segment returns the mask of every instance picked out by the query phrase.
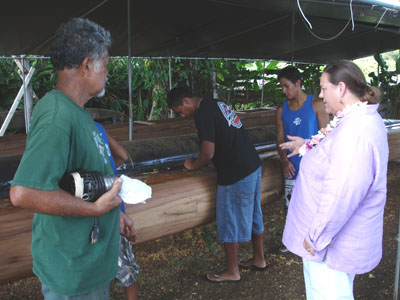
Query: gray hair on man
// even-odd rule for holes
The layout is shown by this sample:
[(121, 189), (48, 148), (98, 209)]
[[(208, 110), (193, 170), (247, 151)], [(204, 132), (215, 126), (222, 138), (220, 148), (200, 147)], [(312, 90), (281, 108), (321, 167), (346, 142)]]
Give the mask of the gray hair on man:
[(56, 71), (71, 68), (78, 68), (81, 64), (85, 57), (90, 57), (95, 61), (107, 57), (109, 48), (111, 47), (111, 37), (110, 32), (106, 30), (101, 26), (85, 18), (75, 18), (61, 25), (58, 29), (54, 37), (50, 47), (51, 55), (51, 61)]

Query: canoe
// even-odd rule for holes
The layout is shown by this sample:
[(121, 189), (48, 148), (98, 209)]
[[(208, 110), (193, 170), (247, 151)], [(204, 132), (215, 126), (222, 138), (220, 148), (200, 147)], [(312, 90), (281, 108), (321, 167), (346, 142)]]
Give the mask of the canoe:
[[(210, 165), (194, 171), (188, 171), (183, 168), (183, 160), (189, 155), (194, 155), (198, 152), (196, 136), (193, 120), (185, 118), (134, 124), (134, 141), (128, 141), (128, 129), (125, 124), (117, 124), (106, 126), (108, 133), (118, 140), (126, 148), (133, 158), (133, 164), (126, 163), (120, 171), (131, 177), (142, 180), (152, 187), (152, 198), (145, 204), (127, 205), (127, 214), (134, 220), (138, 238), (137, 243), (144, 243), (213, 221), (215, 216), (216, 171)], [(0, 201), (0, 283), (8, 282), (32, 275), (32, 260), (30, 252), (32, 212), (11, 206), (6, 194)], [(280, 161), (274, 148), (275, 139), (274, 116), (274, 111), (257, 111), (240, 114), (241, 119), (258, 149), (263, 162), (262, 167), (262, 204), (281, 198), (283, 193), (283, 178)], [(0, 175), (8, 169), (9, 177), (13, 175), (24, 148), (25, 135), (0, 137)], [(395, 122), (388, 122), (388, 132), (390, 159), (400, 159), (400, 126)]]
[[(133, 129), (134, 140), (128, 141), (129, 131), (125, 124), (116, 124), (105, 126), (108, 133), (119, 141), (133, 157), (133, 164), (125, 163), (120, 171), (128, 176), (142, 180), (152, 187), (152, 198), (145, 204), (127, 205), (126, 212), (134, 220), (138, 238), (137, 243), (144, 243), (213, 221), (215, 216), (216, 172), (212, 166), (207, 166), (195, 171), (188, 171), (183, 168), (183, 160), (189, 156), (195, 156), (198, 152), (198, 140), (193, 119), (178, 118), (158, 121), (135, 123)], [(3, 185), (3, 196), (0, 200), (0, 283), (8, 282), (32, 275), (32, 259), (30, 254), (31, 228), (33, 213), (24, 209), (13, 207), (8, 198), (8, 188), (25, 147), (25, 135), (12, 135), (0, 138), (0, 180)], [(250, 136), (263, 158), (262, 181), (262, 204), (278, 199), (282, 195), (283, 187), (282, 172), (278, 158), (270, 158), (274, 155), (275, 131), (273, 126), (275, 111), (267, 110), (239, 114)]]

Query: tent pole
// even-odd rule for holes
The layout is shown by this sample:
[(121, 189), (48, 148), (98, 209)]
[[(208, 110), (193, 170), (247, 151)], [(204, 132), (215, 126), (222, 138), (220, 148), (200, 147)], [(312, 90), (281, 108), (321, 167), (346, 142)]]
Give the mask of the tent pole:
[(261, 107), (265, 106), (264, 105), (264, 85), (265, 69), (265, 60), (264, 58), (263, 65), (262, 81), (261, 99)]
[(397, 250), (396, 263), (395, 272), (394, 291), (394, 300), (398, 300), (399, 279), (399, 275), (400, 259), (400, 205), (399, 208), (399, 225), (397, 237)]
[(217, 86), (216, 76), (217, 74), (213, 65), (212, 75), (213, 85), (213, 98), (215, 99), (219, 99), (218, 91)]
[[(0, 130), (0, 136), (4, 136), (4, 135), (9, 124), (17, 108), (24, 93), (24, 88), (25, 87), (21, 86), (19, 91), (3, 123)], [(31, 81), (33, 74), (35, 70), (33, 67), (31, 67), (27, 76), (26, 77), (26, 82), (28, 83)]]
[(294, 59), (295, 45), (295, 34), (294, 32), (295, 28), (294, 23), (295, 25), (295, 19), (296, 5), (294, 0), (293, 3), (293, 11), (292, 16), (291, 33), (291, 65), (295, 64), (294, 63)]
[[(171, 62), (171, 57), (169, 57), (168, 60), (168, 68), (169, 84), (169, 91), (171, 91), (172, 87), (172, 79)], [(168, 117), (173, 118), (173, 112), (171, 108), (170, 111), (170, 116)]]
[[(169, 57), (168, 60), (168, 68), (169, 84), (169, 91), (171, 91), (172, 87), (172, 79), (171, 62), (171, 57)], [(170, 109), (170, 118), (173, 118), (174, 115), (172, 109)]]
[(127, 6), (128, 16), (127, 14), (128, 22), (128, 81), (129, 101), (129, 141), (132, 141), (132, 137), (133, 117), (132, 96), (132, 78), (131, 57), (131, 15), (130, 17), (131, 11), (130, 7), (131, 5), (131, 0), (127, 0)]
[(32, 84), (31, 82), (27, 83), (26, 78), (25, 67), (28, 71), (29, 69), (29, 62), (24, 55), (22, 58), (21, 56), (22, 68), (22, 76), (24, 88), (24, 108), (25, 124), (26, 132), (27, 134), (29, 130), (31, 117), (32, 113), (33, 103), (33, 93)]
[(172, 87), (172, 79), (171, 64), (171, 57), (169, 57), (168, 60), (168, 66), (169, 82), (169, 88), (171, 91)]

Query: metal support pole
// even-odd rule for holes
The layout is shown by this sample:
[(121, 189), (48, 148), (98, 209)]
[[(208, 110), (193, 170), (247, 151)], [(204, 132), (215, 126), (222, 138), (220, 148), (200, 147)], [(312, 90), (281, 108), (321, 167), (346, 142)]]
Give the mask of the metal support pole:
[[(171, 57), (169, 57), (168, 60), (168, 68), (169, 84), (169, 89), (171, 92), (172, 86), (172, 78), (171, 61)], [(174, 114), (172, 109), (170, 109), (170, 116), (168, 117), (173, 118)]]
[(127, 0), (127, 8), (128, 16), (127, 14), (128, 22), (128, 81), (129, 101), (129, 141), (132, 141), (133, 119), (133, 115), (132, 96), (132, 76), (131, 55), (131, 16), (130, 18), (131, 11), (131, 7), (130, 9), (131, 4), (131, 0)]
[(22, 59), (22, 76), (24, 87), (24, 109), (25, 123), (26, 133), (28, 133), (30, 125), (31, 118), (33, 107), (33, 93), (32, 82), (26, 83), (26, 75), (25, 70), (29, 70), (29, 60), (24, 57)]
[(380, 85), (380, 66), (378, 62), (377, 70), (377, 74), (378, 86)]
[(398, 300), (399, 281), (399, 277), (400, 261), (400, 204), (399, 207), (399, 224), (397, 238), (397, 250), (396, 263), (395, 272), (394, 291), (394, 300)]
[(215, 71), (215, 70), (212, 71), (213, 87), (213, 97), (214, 99), (218, 99), (219, 97), (217, 88), (216, 75), (217, 75)]
[[(17, 108), (24, 93), (24, 86), (22, 85), (14, 101), (12, 106), (7, 115), (0, 130), (0, 136), (3, 136), (11, 120), (13, 115)], [(25, 79), (25, 81), (28, 85), (31, 80), (35, 70), (33, 67), (31, 67), (28, 74)]]
[(292, 16), (291, 33), (291, 65), (295, 64), (294, 63), (294, 59), (295, 45), (295, 21), (296, 5), (294, 0), (293, 2), (293, 11)]
[(265, 61), (264, 59), (263, 66), (262, 81), (261, 99), (261, 107), (265, 106), (264, 105), (264, 85), (265, 69)]
[(172, 87), (172, 77), (171, 62), (171, 57), (169, 57), (168, 59), (168, 63), (169, 71), (168, 69), (169, 79), (169, 88), (171, 91)]
[[(17, 56), (12, 56), (12, 58), (20, 70), (21, 70), (22, 70), (23, 66), (23, 65), (20, 60), (15, 57)], [(32, 89), (32, 95), (34, 99), (39, 100), (39, 98)], [(23, 71), (19, 72), (18, 73), (21, 79), (23, 79), (22, 72)], [(25, 70), (29, 70), (30, 68), (29, 63), (26, 67), (25, 65)], [(28, 86), (28, 92), (31, 92), (29, 88), (29, 83)], [(35, 58), (31, 57), (29, 58), (33, 59)], [(35, 59), (37, 59), (36, 57)]]

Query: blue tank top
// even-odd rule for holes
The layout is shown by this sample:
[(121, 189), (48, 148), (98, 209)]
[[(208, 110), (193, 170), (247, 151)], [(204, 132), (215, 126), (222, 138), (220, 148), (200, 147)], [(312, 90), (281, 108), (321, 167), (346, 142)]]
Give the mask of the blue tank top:
[[(313, 95), (308, 95), (306, 101), (302, 107), (298, 110), (294, 111), (289, 108), (288, 101), (284, 101), (282, 109), (282, 113), (281, 117), (283, 122), (284, 129), (285, 141), (288, 141), (287, 135), (295, 136), (299, 136), (303, 138), (307, 139), (318, 132), (319, 128), (318, 124), (318, 120), (313, 108)], [(296, 179), (299, 170), (301, 157), (297, 155), (288, 159), (292, 162), (296, 169), (295, 175), (292, 179)]]

